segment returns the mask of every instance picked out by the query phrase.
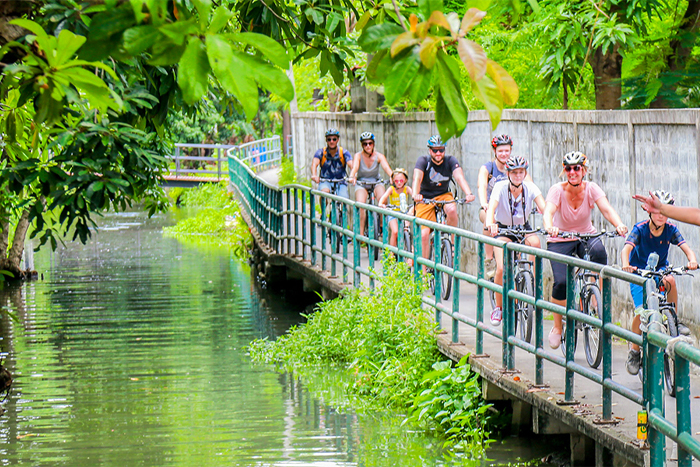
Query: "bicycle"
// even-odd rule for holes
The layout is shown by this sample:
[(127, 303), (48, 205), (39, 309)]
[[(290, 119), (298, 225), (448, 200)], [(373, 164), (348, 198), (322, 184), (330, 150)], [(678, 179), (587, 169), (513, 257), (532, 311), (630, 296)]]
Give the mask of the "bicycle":
[[(365, 221), (364, 231), (369, 238), (369, 216), (372, 216), (374, 228), (374, 239), (380, 242), (382, 241), (382, 226), (380, 214), (374, 211), (368, 211)], [(356, 183), (364, 188), (368, 192), (367, 204), (376, 205), (374, 190), (377, 184), (384, 184), (384, 180), (379, 179), (375, 181), (367, 181), (357, 180)], [(379, 259), (381, 249), (377, 247), (373, 247), (375, 261)]]
[[(398, 230), (397, 235), (397, 247), (398, 245), (398, 236), (403, 236), (403, 249), (410, 254), (413, 250), (413, 243), (412, 226), (411, 222), (397, 219), (397, 226)], [(386, 205), (386, 208), (406, 214), (414, 208), (414, 206), (406, 204), (406, 196), (401, 193), (402, 199), (400, 205)]]
[[(599, 274), (591, 271), (577, 268), (575, 272), (574, 303), (574, 309), (596, 318), (601, 318), (600, 308), (602, 301), (600, 289), (598, 284)], [(574, 353), (576, 349), (579, 331), (583, 332), (584, 340), (584, 348), (587, 362), (592, 368), (597, 369), (602, 359), (602, 329), (574, 320)], [(559, 238), (575, 238), (581, 241), (584, 247), (584, 255), (582, 259), (590, 262), (590, 241), (602, 237), (615, 237), (617, 233), (603, 231), (593, 234), (584, 234), (573, 232), (559, 232)], [(561, 339), (561, 351), (566, 355), (566, 332), (562, 332)]]
[[(659, 312), (662, 316), (665, 332), (672, 338), (679, 337), (679, 322), (675, 306), (673, 303), (667, 301), (666, 287), (664, 281), (665, 277), (671, 275), (686, 275), (693, 276), (686, 267), (674, 268), (670, 265), (658, 270), (638, 269), (634, 272), (646, 278), (653, 278), (656, 285), (656, 291), (653, 293), (658, 297), (659, 303)], [(667, 393), (672, 397), (676, 396), (675, 365), (674, 360), (664, 353), (664, 377)], [(642, 321), (646, 331), (646, 317), (643, 316)], [(640, 368), (639, 377), (643, 381), (642, 371)]]
[[(453, 248), (450, 234), (446, 232), (440, 232), (440, 258), (439, 263), (448, 268), (453, 268)], [(436, 222), (440, 224), (446, 225), (447, 218), (444, 209), (444, 205), (454, 203), (462, 204), (466, 203), (466, 199), (438, 200), (424, 198), (420, 203), (431, 204), (435, 205)], [(441, 295), (443, 300), (448, 300), (451, 295), (452, 285), (451, 276), (446, 272), (440, 272), (440, 276), (442, 287), (442, 293)], [(435, 231), (432, 230), (430, 240), (430, 253), (429, 259), (433, 262), (435, 251)], [(429, 285), (431, 293), (435, 294), (435, 277), (433, 273), (429, 279)]]
[[(534, 287), (533, 262), (527, 259), (523, 259), (520, 252), (515, 251), (513, 259), (513, 274), (516, 291), (532, 297), (534, 297)], [(515, 329), (520, 331), (520, 335), (521, 339), (529, 343), (531, 342), (534, 319), (534, 305), (517, 300), (514, 300)], [(522, 244), (527, 236), (532, 234), (541, 233), (541, 229), (532, 229), (528, 230), (510, 227), (511, 228), (499, 228), (498, 233), (499, 236), (511, 236), (515, 237), (517, 242)], [(489, 294), (490, 300), (493, 308), (497, 307), (496, 298), (496, 293), (490, 289)], [(489, 280), (493, 281), (493, 277)]]
[[(332, 249), (335, 245), (335, 253), (339, 253), (341, 251), (342, 241), (342, 235), (331, 228), (328, 227), (327, 236)], [(338, 189), (341, 183), (345, 182), (347, 178), (335, 179), (320, 178), (320, 181), (330, 183), (331, 187), (330, 194), (337, 195)], [(343, 226), (343, 203), (330, 202), (336, 206), (335, 207), (337, 212), (335, 225)], [(330, 222), (332, 218), (331, 211), (327, 212), (328, 221)]]

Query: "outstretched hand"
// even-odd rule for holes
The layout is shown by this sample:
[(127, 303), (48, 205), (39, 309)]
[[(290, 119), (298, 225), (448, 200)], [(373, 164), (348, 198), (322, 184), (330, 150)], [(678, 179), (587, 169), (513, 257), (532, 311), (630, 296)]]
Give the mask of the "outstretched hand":
[(642, 208), (646, 211), (652, 214), (658, 214), (661, 212), (661, 208), (662, 204), (657, 196), (655, 196), (650, 190), (649, 196), (639, 195), (634, 195), (633, 198), (638, 201), (642, 203)]

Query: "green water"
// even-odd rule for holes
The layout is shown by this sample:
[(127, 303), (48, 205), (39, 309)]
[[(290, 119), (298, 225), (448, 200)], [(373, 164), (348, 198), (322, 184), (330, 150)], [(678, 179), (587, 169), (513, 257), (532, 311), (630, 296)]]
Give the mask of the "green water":
[[(162, 226), (174, 224), (172, 213), (150, 219), (138, 212), (103, 217), (100, 231), (88, 245), (70, 244), (53, 252), (43, 250), (36, 255), (36, 268), (45, 274), (42, 280), (0, 292), (3, 306), (17, 317), (15, 321), (2, 313), (0, 349), (15, 382), (0, 419), (0, 464), (30, 466), (347, 466), (450, 465), (432, 438), (401, 425), (402, 417), (394, 415), (373, 416), (333, 410), (296, 379), (249, 363), (244, 348), (253, 338), (277, 335), (302, 319), (298, 290), (280, 294), (259, 291), (250, 278), (249, 267), (232, 257), (225, 249), (190, 245), (162, 237)], [(506, 460), (535, 454), (506, 444), (491, 452), (493, 458)]]

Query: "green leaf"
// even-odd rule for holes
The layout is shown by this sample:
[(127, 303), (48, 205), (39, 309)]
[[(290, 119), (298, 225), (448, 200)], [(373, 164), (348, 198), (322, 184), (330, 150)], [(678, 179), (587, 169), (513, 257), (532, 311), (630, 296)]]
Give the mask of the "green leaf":
[(441, 136), (445, 141), (457, 135), (457, 129), (454, 121), (438, 88), (436, 94), (435, 115), (437, 128)]
[(331, 66), (330, 59), (330, 53), (326, 50), (321, 51), (320, 65), (319, 63), (320, 73), (320, 77), (323, 78), (329, 71)]
[(148, 63), (155, 66), (167, 66), (174, 65), (180, 61), (181, 57), (184, 52), (186, 47), (184, 44), (179, 46), (167, 41), (156, 42), (152, 48), (151, 53), (152, 58), (150, 59)]
[(427, 36), (421, 44), (419, 53), (421, 60), (423, 64), (426, 68), (430, 69), (434, 66), (436, 61), (438, 48), (442, 41), (440, 41), (431, 36)]
[(443, 11), (443, 4), (442, 0), (418, 0), (417, 3), (419, 8), (425, 19), (429, 18), (434, 11)]
[(462, 130), (466, 127), (468, 111), (467, 107), (461, 92), (460, 81), (460, 70), (455, 58), (440, 51), (437, 61), (437, 83), (440, 89), (440, 94), (454, 121), (455, 128)]
[(420, 60), (417, 53), (409, 53), (403, 58), (395, 63), (391, 71), (384, 82), (384, 89), (386, 101), (388, 105), (395, 105), (404, 95), (408, 90), (409, 86), (416, 75), (420, 67)]
[(472, 83), (472, 88), (475, 95), (483, 104), (489, 115), (491, 122), (492, 130), (495, 130), (500, 121), (503, 108), (503, 97), (495, 82), (491, 78), (487, 73), (481, 80)]
[(304, 12), (307, 17), (319, 26), (323, 24), (325, 19), (324, 14), (321, 10), (309, 7)]
[(370, 53), (389, 48), (398, 35), (404, 32), (404, 29), (393, 23), (383, 23), (363, 29), (362, 35), (358, 39), (358, 43), (363, 51)]
[(257, 115), (259, 101), (258, 89), (245, 64), (233, 50), (231, 44), (219, 35), (208, 35), (206, 39), (207, 54), (210, 65), (215, 75), (223, 87), (234, 95), (242, 105), (248, 121), (252, 120)]
[(189, 35), (193, 34), (197, 31), (194, 19), (192, 19), (185, 21), (180, 21), (163, 25), (158, 28), (161, 33), (169, 38), (172, 42), (178, 46), (183, 46), (188, 38)]
[(388, 50), (384, 49), (376, 53), (372, 58), (367, 66), (366, 74), (367, 80), (371, 83), (380, 83), (385, 80), (391, 70), (393, 63)]
[(212, 0), (191, 0), (195, 6), (199, 14), (199, 23), (201, 31), (205, 31), (208, 26), (209, 22), (209, 16), (211, 11), (212, 5)]
[(366, 10), (357, 22), (355, 26), (355, 29), (359, 31), (363, 29), (371, 18), (371, 15), (370, 10)]
[(343, 61), (338, 54), (332, 54), (331, 57), (334, 63), (330, 68), (330, 72), (336, 85), (341, 86), (344, 80), (344, 65)]
[(489, 59), (487, 62), (487, 74), (491, 77), (501, 93), (505, 104), (512, 106), (517, 102), (519, 95), (519, 90), (517, 85), (513, 78), (508, 73), (508, 72), (497, 63)]
[(290, 80), (286, 74), (279, 69), (271, 65), (257, 57), (242, 53), (237, 53), (238, 57), (245, 63), (252, 76), (259, 84), (270, 92), (279, 96), (287, 101), (291, 101), (294, 97), (294, 89)]
[[(48, 61), (54, 66), (60, 66), (72, 58), (76, 52), (80, 49), (87, 39), (85, 36), (80, 36), (76, 35), (70, 31), (64, 29), (59, 33), (57, 47), (53, 54), (53, 60)], [(47, 59), (49, 55), (47, 52)]]
[(289, 66), (289, 57), (285, 48), (273, 39), (265, 35), (251, 32), (244, 32), (229, 35), (233, 41), (240, 42), (251, 46), (262, 52), (265, 57), (273, 63), (283, 69), (287, 69)]
[(183, 97), (186, 103), (191, 104), (201, 99), (207, 93), (209, 80), (208, 76), (211, 70), (208, 59), (206, 46), (198, 37), (192, 36), (180, 61), (178, 69), (178, 85), (182, 91)]
[(461, 60), (467, 70), (472, 81), (477, 81), (481, 79), (486, 72), (487, 58), (486, 53), (480, 45), (473, 41), (459, 37), (457, 47), (458, 53)]
[(406, 31), (396, 37), (391, 46), (391, 56), (394, 57), (406, 48), (411, 47), (419, 43), (421, 41), (414, 35), (416, 34), (410, 31)]
[(233, 16), (233, 13), (227, 8), (223, 6), (220, 6), (215, 9), (213, 17), (208, 29), (208, 33), (218, 33), (228, 22)]
[(143, 26), (137, 26), (126, 30), (123, 35), (123, 43), (126, 50), (133, 55), (137, 55), (147, 50), (155, 44), (162, 36), (158, 28), (151, 25), (145, 25)]
[(418, 104), (425, 99), (426, 99), (431, 89), (432, 77), (432, 71), (424, 67), (420, 67), (419, 71), (416, 75), (409, 87), (409, 97), (413, 103)]

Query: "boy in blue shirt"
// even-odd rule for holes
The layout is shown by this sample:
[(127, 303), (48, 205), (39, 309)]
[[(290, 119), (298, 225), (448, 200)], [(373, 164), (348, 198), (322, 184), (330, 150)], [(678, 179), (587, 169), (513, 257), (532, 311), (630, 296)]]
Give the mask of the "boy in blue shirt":
[[(630, 272), (646, 268), (648, 256), (653, 252), (659, 254), (658, 269), (668, 266), (668, 252), (671, 244), (679, 246), (688, 259), (687, 269), (698, 269), (696, 257), (694, 253), (687, 244), (675, 225), (668, 223), (668, 218), (659, 213), (650, 213), (649, 219), (636, 224), (628, 236), (621, 253), (623, 270)], [(632, 343), (626, 364), (627, 370), (632, 375), (638, 374), (641, 361), (639, 346)], [(678, 295), (674, 278), (669, 275), (664, 279), (667, 301), (676, 305)], [(635, 308), (643, 307), (643, 290), (642, 286), (630, 283), (631, 292)], [(671, 194), (662, 190), (658, 190), (653, 193), (664, 204), (673, 205), (675, 201)], [(637, 313), (633, 320), (632, 331), (641, 336), (640, 325), (641, 318)]]

